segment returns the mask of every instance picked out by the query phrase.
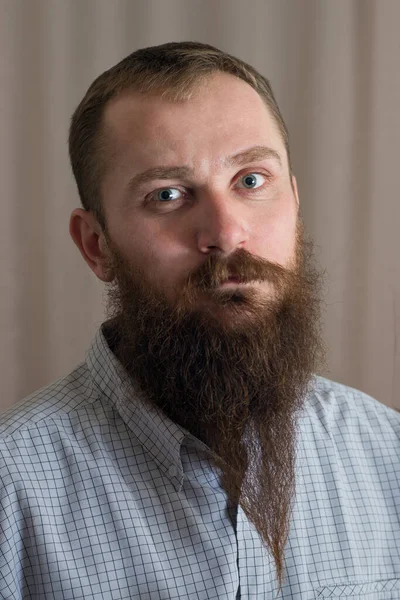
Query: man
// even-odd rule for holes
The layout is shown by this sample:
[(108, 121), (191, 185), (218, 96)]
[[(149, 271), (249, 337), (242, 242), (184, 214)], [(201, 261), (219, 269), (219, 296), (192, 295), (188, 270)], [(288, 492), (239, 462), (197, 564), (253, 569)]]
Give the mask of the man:
[(172, 43), (135, 52), (95, 80), (73, 115), (70, 131), (70, 158), (83, 206), (71, 214), (70, 233), (88, 265), (108, 288), (108, 320), (102, 325), (85, 359), (70, 375), (37, 392), (3, 416), (1, 431), (0, 596), (9, 599), (32, 598), (309, 598), (342, 595), (381, 599), (400, 597), (400, 415), (361, 392), (317, 376), (325, 357), (320, 324), (322, 275), (315, 266), (312, 241), (305, 237), (295, 177), (292, 172), (286, 127), (267, 80), (247, 64), (205, 44)]

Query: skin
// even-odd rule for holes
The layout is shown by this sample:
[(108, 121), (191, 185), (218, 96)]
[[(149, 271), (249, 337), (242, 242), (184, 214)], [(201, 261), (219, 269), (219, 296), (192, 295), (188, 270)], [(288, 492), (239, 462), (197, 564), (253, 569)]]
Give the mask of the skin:
[[(164, 290), (170, 300), (176, 298), (174, 287), (183, 285), (189, 273), (201, 265), (211, 252), (227, 256), (239, 248), (287, 267), (294, 256), (296, 227), (299, 204), (295, 177), (290, 178), (285, 148), (277, 128), (259, 95), (246, 83), (222, 72), (212, 77), (205, 88), (188, 103), (167, 102), (156, 96), (151, 97), (134, 94), (125, 95), (111, 102), (105, 112), (105, 123), (112, 136), (113, 166), (106, 174), (102, 187), (108, 231), (123, 256), (140, 264), (151, 276), (151, 284)], [(113, 275), (108, 268), (104, 235), (92, 214), (77, 208), (71, 215), (70, 234), (90, 268), (104, 282), (112, 281)], [(153, 167), (186, 165), (193, 169), (193, 175), (187, 179), (155, 180), (144, 185), (137, 195), (125, 193), (131, 176)], [(269, 146), (281, 156), (281, 165), (273, 158), (251, 161), (240, 167), (224, 165), (224, 159), (256, 146)], [(169, 206), (161, 203), (145, 204), (145, 198), (155, 190), (175, 186), (182, 190), (182, 199)], [(243, 181), (236, 181), (248, 173), (260, 173), (266, 180), (257, 190), (243, 188)], [(256, 286), (262, 294), (268, 293), (269, 282), (258, 282)]]
[[(300, 215), (296, 179), (289, 174), (287, 157), (281, 136), (263, 101), (248, 84), (230, 75), (219, 73), (202, 82), (189, 100), (180, 103), (130, 92), (113, 99), (105, 108), (104, 126), (109, 142), (109, 159), (102, 182), (102, 195), (107, 227), (103, 232), (92, 213), (77, 209), (71, 215), (70, 234), (90, 268), (108, 287), (108, 312), (113, 318), (105, 338), (142, 396), (207, 445), (231, 506), (240, 505), (274, 557), (278, 578), (282, 582), (284, 553), (294, 492), (296, 419), (304, 404), (312, 374), (323, 364), (324, 352), (319, 330), (320, 276), (313, 263), (313, 244), (305, 239)], [(152, 168), (187, 166), (191, 171), (183, 175), (153, 180), (128, 192), (130, 179)], [(249, 156), (238, 166), (227, 160), (258, 146), (271, 149), (268, 155)], [(174, 200), (163, 201), (156, 194), (171, 188)], [(241, 282), (225, 283), (230, 275), (238, 276)], [(246, 176), (257, 185), (246, 189)]]

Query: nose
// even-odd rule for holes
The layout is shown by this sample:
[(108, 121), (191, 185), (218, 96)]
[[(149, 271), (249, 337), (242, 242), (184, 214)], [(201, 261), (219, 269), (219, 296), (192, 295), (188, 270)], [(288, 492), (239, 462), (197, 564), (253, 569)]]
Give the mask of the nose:
[(216, 252), (228, 255), (233, 252), (238, 248), (245, 248), (248, 242), (250, 229), (246, 216), (245, 208), (239, 200), (233, 198), (228, 195), (213, 193), (201, 198), (199, 202), (195, 225), (197, 236), (197, 244), (199, 251), (205, 254)]

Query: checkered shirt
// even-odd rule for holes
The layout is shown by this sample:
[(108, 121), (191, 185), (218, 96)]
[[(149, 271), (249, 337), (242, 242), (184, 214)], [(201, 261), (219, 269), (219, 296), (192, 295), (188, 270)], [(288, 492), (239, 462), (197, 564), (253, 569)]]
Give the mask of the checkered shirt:
[[(67, 375), (29, 396), (0, 416), (0, 600), (184, 599), (197, 600), (274, 599), (278, 589), (274, 561), (241, 509), (227, 507), (227, 497), (210, 462), (208, 447), (164, 415), (157, 407), (149, 407), (132, 388), (129, 379), (108, 344), (102, 324), (83, 362)], [(400, 599), (400, 414), (358, 390), (315, 375), (299, 421), (295, 501), (285, 553), (285, 579), (279, 598), (305, 600), (338, 596), (369, 600)]]

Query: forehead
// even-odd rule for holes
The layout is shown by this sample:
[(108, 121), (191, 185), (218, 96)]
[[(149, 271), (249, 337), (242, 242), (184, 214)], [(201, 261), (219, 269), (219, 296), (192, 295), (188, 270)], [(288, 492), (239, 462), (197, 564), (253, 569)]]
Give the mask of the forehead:
[(201, 161), (217, 162), (224, 157), (256, 145), (268, 145), (275, 148), (286, 161), (283, 141), (277, 125), (260, 95), (244, 81), (226, 73), (218, 73), (207, 78), (193, 93), (189, 100), (179, 101), (170, 101), (155, 94), (151, 95), (128, 91), (110, 101), (105, 110), (103, 122), (107, 138), (110, 143), (112, 154), (117, 163), (126, 160), (130, 163), (134, 160), (137, 170), (159, 164), (169, 164), (190, 163), (194, 166)]

